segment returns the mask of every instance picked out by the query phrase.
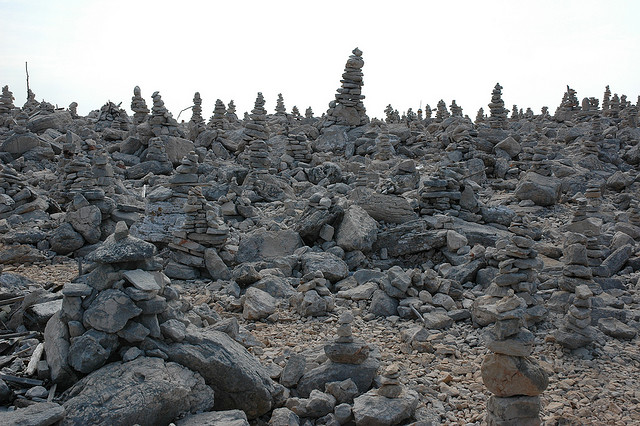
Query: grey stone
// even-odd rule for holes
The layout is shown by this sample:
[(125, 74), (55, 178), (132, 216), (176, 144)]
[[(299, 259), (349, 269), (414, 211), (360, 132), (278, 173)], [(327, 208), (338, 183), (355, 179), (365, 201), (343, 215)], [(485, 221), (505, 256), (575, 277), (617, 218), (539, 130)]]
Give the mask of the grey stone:
[(598, 321), (598, 326), (601, 331), (610, 336), (615, 338), (631, 340), (636, 336), (637, 332), (635, 329), (614, 318), (600, 318)]
[(0, 412), (0, 423), (9, 426), (47, 426), (56, 424), (65, 417), (65, 408), (57, 403), (49, 402), (39, 402), (26, 407), (11, 411), (4, 411)]
[(373, 245), (377, 238), (377, 233), (378, 223), (361, 207), (357, 205), (353, 205), (347, 209), (337, 231), (336, 238), (336, 243), (346, 251), (350, 251), (359, 250), (363, 252), (371, 251)]
[(148, 292), (160, 291), (160, 287), (157, 282), (154, 276), (150, 273), (143, 270), (137, 269), (123, 272), (122, 276), (136, 288), (143, 291)]
[(302, 246), (302, 241), (297, 232), (291, 230), (273, 231), (258, 230), (241, 237), (236, 258), (238, 263), (249, 262), (255, 262), (261, 260), (269, 260), (293, 254), (295, 250)]
[(447, 329), (453, 325), (454, 320), (448, 315), (436, 312), (432, 312), (423, 314), (425, 328), (434, 330)]
[(328, 361), (313, 369), (305, 373), (298, 383), (297, 391), (300, 396), (304, 397), (308, 396), (313, 389), (323, 389), (326, 384), (331, 382), (342, 381), (350, 378), (357, 385), (359, 392), (364, 392), (370, 388), (379, 365), (379, 361), (373, 357), (369, 357), (366, 361), (361, 364), (352, 364), (336, 363)]
[(49, 240), (52, 250), (58, 254), (63, 255), (69, 254), (82, 247), (85, 243), (84, 239), (73, 227), (70, 223), (64, 223), (57, 228), (52, 234)]
[(100, 241), (101, 234), (100, 225), (102, 221), (102, 215), (98, 207), (92, 205), (88, 206), (85, 206), (73, 211), (67, 213), (66, 219), (73, 227), (90, 245)]
[(126, 325), (128, 320), (137, 316), (142, 312), (125, 293), (118, 290), (110, 289), (102, 291), (85, 312), (83, 320), (85, 325), (108, 333), (115, 333), (121, 330)]
[(323, 272), (323, 277), (334, 283), (344, 278), (348, 275), (348, 267), (344, 261), (331, 253), (323, 252), (319, 253), (313, 252), (307, 252), (300, 258), (303, 274), (314, 273), (317, 271)]
[(214, 404), (214, 391), (206, 385), (201, 375), (173, 362), (166, 362), (159, 358), (140, 357), (125, 363), (112, 363), (92, 373), (80, 381), (69, 390), (68, 398), (64, 404), (67, 413), (61, 425), (102, 424), (134, 424), (147, 425), (168, 424), (180, 415), (210, 410)]
[(244, 295), (243, 318), (251, 320), (259, 320), (267, 317), (275, 312), (277, 304), (276, 299), (269, 294), (259, 289), (253, 287), (249, 287)]
[(176, 342), (182, 342), (186, 335), (186, 328), (185, 324), (181, 322), (176, 319), (170, 319), (167, 321), (163, 322), (160, 326), (161, 331), (164, 336)]
[(225, 411), (214, 411), (189, 415), (175, 422), (175, 426), (250, 426), (245, 413), (240, 410), (227, 410)]
[(386, 317), (390, 316), (397, 315), (397, 309), (399, 304), (398, 300), (391, 297), (383, 290), (375, 290), (372, 297), (370, 306), (369, 311), (375, 315), (381, 317)]
[(117, 346), (117, 336), (94, 330), (89, 330), (81, 336), (71, 339), (71, 343), (68, 356), (69, 365), (79, 372), (86, 374), (96, 370), (104, 365)]
[(481, 373), (484, 384), (491, 393), (500, 397), (507, 397), (523, 395), (534, 396), (541, 394), (548, 385), (548, 375), (546, 371), (540, 367), (533, 358), (527, 357), (512, 356), (500, 354), (489, 354), (484, 358), (481, 368)]
[(253, 284), (252, 287), (257, 288), (266, 292), (272, 296), (278, 298), (287, 298), (291, 296), (296, 293), (296, 291), (287, 279), (282, 277), (272, 275), (268, 275)]
[(296, 386), (298, 382), (304, 373), (306, 366), (306, 359), (304, 356), (297, 354), (292, 354), (286, 364), (280, 376), (280, 383), (285, 386), (288, 387)]
[(556, 178), (544, 176), (534, 172), (527, 172), (523, 178), (519, 182), (516, 188), (515, 195), (519, 200), (532, 200), (536, 205), (543, 206), (550, 206), (556, 204), (560, 196), (561, 182)]
[(271, 416), (269, 421), (268, 426), (300, 426), (300, 420), (299, 416), (289, 409), (284, 407), (274, 409)]
[(487, 411), (491, 414), (499, 419), (503, 422), (512, 422), (517, 423), (522, 420), (527, 419), (534, 419), (539, 417), (540, 407), (540, 396), (520, 396), (505, 398), (498, 397), (491, 395), (487, 402)]
[(52, 382), (57, 383), (62, 387), (67, 387), (76, 381), (76, 374), (68, 364), (69, 342), (70, 338), (68, 328), (61, 319), (61, 311), (52, 316), (45, 327), (44, 338), (44, 342), (46, 357), (48, 363), (51, 371), (51, 378)]
[(373, 392), (369, 392), (356, 398), (352, 410), (356, 426), (389, 426), (399, 424), (412, 417), (417, 407), (418, 401), (418, 394), (414, 391), (406, 391), (399, 398), (388, 398), (383, 396), (379, 396)]
[(346, 403), (351, 404), (355, 396), (359, 393), (358, 388), (354, 382), (350, 378), (342, 381), (338, 381), (334, 382), (326, 383), (325, 388), (325, 392), (329, 393), (336, 398), (337, 403), (341, 404)]
[(326, 344), (324, 348), (325, 353), (330, 360), (337, 363), (360, 364), (367, 360), (370, 350), (369, 346), (361, 340), (354, 340), (353, 342), (345, 343), (337, 342)]
[(207, 248), (204, 252), (204, 258), (205, 266), (211, 277), (215, 280), (227, 280), (232, 276), (227, 266), (218, 254), (216, 249), (212, 248)]
[(114, 235), (110, 235), (98, 248), (87, 256), (87, 260), (106, 264), (124, 262), (145, 260), (152, 257), (155, 253), (155, 246), (152, 244), (131, 236), (122, 239), (117, 242)]

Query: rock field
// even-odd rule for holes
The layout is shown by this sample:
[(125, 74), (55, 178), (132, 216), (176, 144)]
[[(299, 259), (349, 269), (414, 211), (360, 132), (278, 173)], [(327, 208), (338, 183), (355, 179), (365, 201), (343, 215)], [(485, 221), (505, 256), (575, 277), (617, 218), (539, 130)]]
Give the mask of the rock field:
[(640, 280), (640, 135), (638, 106), (606, 87), (602, 99), (579, 97), (569, 85), (555, 112), (505, 107), (500, 83), (487, 96), (489, 116), (481, 108), (472, 122), (455, 100), (401, 113), (388, 105), (384, 119), (370, 118), (365, 108), (363, 52), (356, 48), (348, 59), (335, 98), (322, 115), (293, 106), (288, 113), (283, 95), (267, 100), (258, 92), (254, 107), (240, 119), (233, 101), (217, 100), (210, 120), (203, 118), (201, 93), (194, 93), (191, 119), (177, 122), (156, 91), (148, 101), (138, 85), (133, 91), (131, 115), (113, 102), (80, 117), (75, 102), (65, 109), (37, 99), (32, 90), (21, 108), (6, 85), (0, 97), (0, 424), (13, 425), (317, 425), (627, 425), (640, 423), (640, 346)]

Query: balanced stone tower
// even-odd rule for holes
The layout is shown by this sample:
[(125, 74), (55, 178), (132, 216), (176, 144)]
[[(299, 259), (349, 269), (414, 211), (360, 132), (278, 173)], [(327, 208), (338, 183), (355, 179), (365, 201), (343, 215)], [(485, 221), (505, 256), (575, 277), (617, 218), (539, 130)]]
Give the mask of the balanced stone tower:
[(141, 91), (139, 86), (135, 86), (131, 104), (131, 109), (134, 113), (133, 117), (133, 121), (134, 125), (140, 124), (146, 121), (150, 112), (144, 99), (141, 95)]
[(488, 105), (490, 109), (490, 116), (488, 120), (491, 128), (494, 129), (507, 129), (507, 111), (504, 107), (504, 102), (501, 97), (502, 93), (502, 87), (498, 82), (493, 89), (491, 101)]
[(327, 125), (335, 125), (358, 126), (366, 124), (369, 120), (366, 114), (366, 110), (362, 101), (366, 97), (361, 92), (363, 84), (363, 75), (362, 70), (364, 63), (361, 49), (355, 48), (347, 61), (341, 81), (342, 85), (335, 96), (335, 100), (330, 103), (327, 113)]

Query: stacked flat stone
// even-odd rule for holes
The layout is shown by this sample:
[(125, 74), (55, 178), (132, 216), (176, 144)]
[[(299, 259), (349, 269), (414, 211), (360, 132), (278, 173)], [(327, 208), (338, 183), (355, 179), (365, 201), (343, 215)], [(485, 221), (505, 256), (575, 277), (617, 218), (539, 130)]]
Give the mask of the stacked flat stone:
[[(332, 293), (328, 287), (329, 283), (320, 270), (313, 273), (309, 273), (302, 277), (300, 283), (297, 288), (297, 293), (290, 297), (291, 304), (299, 314), (306, 317), (311, 316), (323, 316), (334, 309), (334, 301)], [(338, 332), (340, 337), (340, 328)]]
[(36, 96), (34, 92), (30, 89), (28, 89), (27, 92), (27, 100), (21, 109), (27, 113), (31, 113), (35, 111), (39, 108), (40, 104), (41, 103), (36, 100)]
[(608, 117), (614, 118), (615, 119), (619, 118), (620, 109), (621, 109), (620, 101), (619, 97), (617, 93), (614, 93), (613, 97), (611, 99), (610, 106), (608, 112)]
[(584, 195), (588, 202), (587, 214), (592, 213), (597, 213), (597, 206), (600, 205), (602, 198), (602, 193), (601, 188), (599, 184), (594, 182), (589, 182)]
[(490, 109), (490, 116), (488, 119), (491, 129), (506, 129), (508, 124), (507, 121), (507, 111), (504, 107), (504, 102), (501, 97), (502, 93), (502, 87), (498, 82), (494, 88), (492, 92), (491, 102), (488, 105)]
[(297, 106), (294, 105), (292, 108), (292, 110), (291, 115), (296, 119), (297, 119), (301, 118), (301, 114), (300, 111)]
[(128, 118), (126, 112), (120, 108), (120, 104), (117, 105), (109, 100), (106, 104), (101, 107), (95, 126), (98, 131), (103, 129), (110, 128), (121, 130), (123, 120), (128, 123)]
[(311, 107), (309, 106), (305, 111), (305, 118), (310, 119), (314, 118), (313, 115), (313, 111)]
[(424, 113), (425, 115), (425, 119), (431, 119), (432, 115), (432, 109), (428, 103), (425, 107)]
[(134, 112), (133, 119), (134, 124), (137, 125), (142, 123), (146, 121), (150, 112), (144, 99), (141, 95), (141, 91), (139, 86), (135, 86), (134, 91), (134, 95), (131, 102), (131, 110)]
[(278, 96), (275, 111), (275, 115), (284, 116), (286, 116), (286, 106), (285, 108), (283, 97), (281, 93), (279, 93)]
[(79, 152), (72, 155), (71, 159), (64, 166), (61, 183), (62, 187), (61, 194), (68, 199), (72, 198), (76, 193), (81, 193), (87, 188), (94, 187), (97, 183), (94, 177), (90, 159), (83, 152)]
[(312, 152), (309, 143), (305, 134), (303, 132), (298, 134), (290, 134), (288, 138), (287, 154), (293, 158), (295, 163), (300, 163), (309, 164), (312, 159)]
[(166, 151), (165, 143), (162, 138), (158, 137), (149, 139), (148, 146), (146, 157), (146, 161), (158, 161), (158, 162), (171, 165), (168, 155)]
[(219, 209), (215, 207), (204, 198), (201, 187), (195, 187), (190, 190), (184, 208), (187, 218), (181, 231), (173, 235), (181, 238), (185, 238), (200, 244), (205, 247), (222, 247), (226, 242), (229, 235), (229, 229), (225, 224), (220, 215)]
[(629, 221), (632, 225), (640, 227), (640, 202), (637, 201), (639, 200), (633, 200), (630, 202), (629, 213)]
[[(112, 357), (117, 356), (126, 362), (142, 355), (167, 357), (156, 350), (144, 351), (142, 343), (148, 337), (162, 339), (166, 322), (161, 326), (161, 322), (173, 317), (168, 309), (168, 300), (177, 298), (175, 290), (168, 291), (169, 280), (162, 272), (162, 263), (154, 256), (156, 248), (152, 244), (130, 236), (125, 222), (118, 222), (114, 234), (110, 235), (100, 247), (86, 257), (88, 261), (95, 262), (95, 268), (75, 281), (64, 285), (62, 308), (49, 322), (45, 331), (45, 348), (53, 382), (67, 385), (73, 382), (77, 376), (91, 373), (106, 364)], [(59, 344), (53, 336), (66, 340), (68, 351), (54, 350)]]
[(638, 128), (638, 114), (639, 110), (637, 105), (628, 105), (623, 111), (623, 121), (621, 125), (625, 127), (634, 128)]
[(459, 203), (461, 198), (460, 183), (456, 180), (452, 178), (447, 178), (440, 174), (440, 176), (433, 176), (422, 181), (422, 186), (419, 191), (420, 199), (420, 215), (432, 215), (436, 213), (440, 213), (460, 209)]
[(231, 100), (228, 105), (226, 110), (225, 117), (229, 123), (235, 123), (239, 121), (237, 116), (236, 113), (236, 107), (233, 100)]
[(437, 105), (437, 108), (435, 120), (438, 124), (439, 123), (450, 117), (450, 113), (447, 109), (446, 104), (444, 100), (440, 100)]
[(605, 88), (605, 92), (604, 92), (603, 97), (602, 108), (603, 114), (606, 118), (609, 114), (611, 96), (611, 93), (609, 85), (608, 84)]
[(389, 132), (387, 126), (382, 121), (376, 120), (379, 130), (380, 130), (377, 137), (375, 141), (375, 154), (374, 158), (380, 160), (389, 160), (395, 157), (396, 152), (390, 140)]
[(154, 134), (156, 136), (166, 135), (179, 136), (178, 128), (178, 124), (171, 114), (165, 106), (160, 94), (157, 91), (152, 94), (153, 103), (152, 110), (152, 114), (149, 119), (149, 123)]
[(457, 104), (455, 100), (452, 100), (452, 104), (450, 105), (451, 115), (455, 117), (463, 117), (463, 109), (459, 106)]
[(225, 117), (227, 111), (223, 102), (219, 99), (217, 99), (215, 105), (214, 109), (213, 114), (209, 122), (209, 127), (214, 129), (221, 130), (226, 129), (228, 121)]
[(77, 118), (79, 117), (77, 111), (78, 104), (77, 102), (73, 102), (69, 105), (68, 110), (73, 118)]
[(475, 124), (479, 124), (484, 122), (485, 120), (484, 112), (483, 108), (480, 108), (477, 113), (475, 120)]
[(377, 395), (389, 398), (398, 398), (402, 393), (404, 389), (399, 379), (401, 374), (399, 366), (397, 363), (393, 363), (385, 368), (380, 376), (380, 387), (376, 390)]
[(16, 122), (15, 126), (13, 127), (13, 131), (17, 134), (24, 134), (28, 132), (27, 125), (29, 118), (29, 116), (26, 111), (23, 110), (18, 113), (15, 118), (15, 122)]
[(170, 187), (173, 189), (175, 196), (181, 197), (185, 197), (189, 194), (192, 187), (198, 185), (198, 156), (193, 150), (181, 159), (181, 164), (176, 169), (176, 174), (170, 177), (168, 182)]
[(592, 282), (592, 271), (590, 267), (587, 252), (587, 237), (581, 234), (569, 232), (566, 237), (563, 252), (563, 258), (565, 265), (563, 269), (563, 276), (559, 283), (559, 289), (574, 293), (574, 300), (565, 317), (564, 322), (555, 335), (556, 341), (563, 346), (570, 349), (574, 349), (585, 346), (592, 342), (595, 333), (591, 325), (591, 301), (592, 293), (589, 287)]
[(92, 170), (93, 176), (96, 180), (96, 184), (106, 193), (115, 194), (115, 188), (116, 180), (114, 171), (108, 154), (104, 148), (102, 148), (97, 151), (92, 160)]
[(202, 116), (202, 100), (199, 92), (195, 92), (193, 100), (192, 113), (192, 117), (189, 121), (199, 126), (204, 124), (204, 120)]
[(0, 115), (6, 115), (11, 113), (15, 107), (13, 103), (15, 99), (12, 92), (9, 89), (8, 85), (5, 85), (2, 89), (2, 95), (0, 95)]
[(495, 318), (493, 328), (484, 335), (490, 353), (486, 355), (481, 366), (481, 374), (484, 384), (492, 394), (487, 403), (487, 412), (486, 421), (488, 425), (540, 425), (540, 394), (548, 387), (548, 374), (531, 355), (534, 347), (534, 335), (522, 325), (527, 303), (510, 289), (508, 293), (489, 309)]
[(361, 364), (366, 361), (369, 356), (370, 348), (363, 340), (353, 338), (351, 325), (355, 319), (351, 311), (345, 311), (340, 316), (338, 320), (337, 337), (334, 341), (324, 346), (325, 355), (333, 362), (347, 364)]
[(250, 116), (250, 121), (246, 124), (245, 137), (248, 147), (249, 165), (252, 170), (263, 173), (267, 171), (270, 164), (268, 147), (265, 141), (269, 138), (266, 120), (266, 111), (264, 108), (265, 102), (262, 93), (258, 93), (253, 111)]
[(341, 88), (337, 90), (334, 101), (330, 102), (330, 107), (327, 113), (327, 121), (329, 125), (333, 124), (351, 126), (358, 126), (366, 124), (368, 120), (363, 102), (365, 96), (361, 94), (363, 84), (363, 75), (362, 70), (364, 63), (361, 49), (355, 48), (347, 61), (341, 82)]

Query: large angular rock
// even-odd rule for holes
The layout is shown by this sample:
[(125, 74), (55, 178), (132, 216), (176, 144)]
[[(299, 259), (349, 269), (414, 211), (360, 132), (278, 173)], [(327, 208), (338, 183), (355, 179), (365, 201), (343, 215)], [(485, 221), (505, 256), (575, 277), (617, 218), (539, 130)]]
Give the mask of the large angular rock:
[(64, 407), (56, 403), (50, 402), (41, 402), (30, 405), (26, 407), (11, 411), (4, 411), (0, 412), (0, 424), (7, 426), (47, 426), (56, 424), (64, 418), (65, 412)]
[(114, 424), (130, 424), (149, 425), (168, 424), (182, 414), (210, 410), (214, 404), (214, 391), (205, 382), (201, 375), (173, 362), (166, 362), (159, 358), (140, 357), (125, 363), (112, 363), (90, 374), (71, 388), (64, 404), (66, 415), (61, 425)]
[(363, 209), (355, 204), (347, 209), (339, 226), (335, 240), (337, 244), (346, 251), (352, 251), (359, 250), (363, 252), (367, 252), (371, 250), (373, 245), (377, 238), (377, 233), (378, 223)]
[(34, 133), (26, 133), (24, 134), (15, 134), (7, 138), (0, 146), (0, 152), (7, 152), (15, 156), (19, 156), (32, 149), (36, 148), (42, 144), (45, 144)]
[(177, 137), (169, 136), (162, 136), (165, 146), (165, 150), (170, 162), (175, 166), (180, 165), (182, 160), (189, 152), (194, 151), (195, 147), (194, 143), (187, 139)]
[(272, 409), (277, 388), (271, 378), (267, 369), (241, 345), (226, 334), (212, 329), (194, 330), (188, 329), (183, 343), (165, 344), (156, 341), (156, 345), (168, 355), (170, 360), (177, 362), (192, 370), (200, 373), (204, 378), (206, 382), (216, 393), (215, 410), (241, 409), (246, 413), (248, 418), (252, 419), (264, 414)]
[(116, 333), (124, 328), (128, 320), (137, 316), (142, 312), (126, 294), (119, 290), (110, 289), (101, 292), (85, 312), (83, 319), (84, 323), (95, 329), (109, 333)]
[(535, 362), (535, 360), (529, 357), (517, 357), (500, 354), (488, 354), (483, 361), (481, 367), (481, 371), (483, 382), (490, 392), (499, 397), (524, 396), (536, 396), (542, 393), (548, 385), (548, 375), (546, 371)]
[(257, 230), (241, 238), (236, 258), (239, 263), (250, 262), (255, 262), (261, 260), (272, 260), (279, 257), (287, 256), (293, 254), (295, 250), (302, 246), (302, 241), (298, 233), (291, 230), (273, 231)]
[(102, 215), (100, 209), (92, 204), (67, 213), (66, 217), (68, 221), (78, 233), (80, 233), (88, 243), (92, 244), (96, 243), (100, 240), (101, 232), (100, 225), (102, 221)]
[(71, 367), (80, 372), (86, 374), (96, 370), (106, 364), (113, 351), (117, 348), (118, 340), (117, 335), (100, 332), (96, 330), (90, 330), (82, 335), (72, 339), (69, 351), (68, 360)]
[(140, 239), (130, 236), (128, 236), (120, 240), (116, 241), (115, 236), (112, 234), (94, 251), (87, 255), (86, 259), (90, 261), (95, 261), (101, 263), (114, 263), (145, 260), (153, 256), (156, 250), (154, 245)]
[(61, 388), (65, 388), (76, 382), (76, 375), (68, 363), (69, 345), (69, 340), (70, 336), (66, 324), (62, 322), (61, 317), (62, 313), (58, 312), (51, 317), (47, 323), (44, 334), (44, 344), (46, 356), (46, 360), (50, 369), (51, 381), (58, 384)]
[(249, 287), (245, 294), (245, 298), (242, 317), (249, 320), (259, 320), (267, 317), (275, 312), (277, 304), (275, 298), (268, 293), (254, 287)]
[(412, 417), (417, 407), (418, 401), (418, 394), (414, 391), (409, 390), (404, 392), (397, 398), (389, 398), (377, 395), (374, 390), (358, 397), (354, 399), (353, 412), (356, 426), (390, 426), (400, 424), (405, 420)]
[(370, 356), (367, 360), (360, 364), (347, 364), (328, 361), (313, 369), (305, 373), (298, 383), (297, 391), (300, 396), (304, 397), (308, 397), (313, 389), (324, 390), (326, 383), (343, 381), (350, 378), (356, 385), (360, 392), (365, 392), (370, 388), (380, 363), (376, 358)]
[(249, 426), (249, 423), (244, 412), (240, 410), (229, 410), (225, 411), (214, 411), (191, 415), (189, 415), (175, 422), (175, 426)]
[(394, 223), (398, 224), (412, 221), (418, 219), (418, 216), (406, 198), (400, 196), (384, 194), (368, 191), (356, 190), (353, 197), (354, 201), (368, 213), (371, 217), (377, 221), (389, 223)]
[(52, 234), (49, 240), (51, 249), (58, 254), (65, 255), (73, 252), (84, 246), (85, 242), (84, 238), (73, 227), (70, 223), (64, 223), (56, 229)]
[(516, 197), (521, 200), (532, 200), (536, 205), (543, 206), (550, 206), (556, 204), (560, 195), (561, 183), (558, 179), (541, 175), (534, 172), (527, 172), (517, 185), (515, 193)]
[(310, 273), (314, 273), (318, 271), (322, 272), (324, 277), (333, 283), (334, 283), (344, 278), (348, 275), (348, 266), (344, 261), (333, 254), (328, 252), (306, 252), (301, 258), (301, 263), (304, 274)]

